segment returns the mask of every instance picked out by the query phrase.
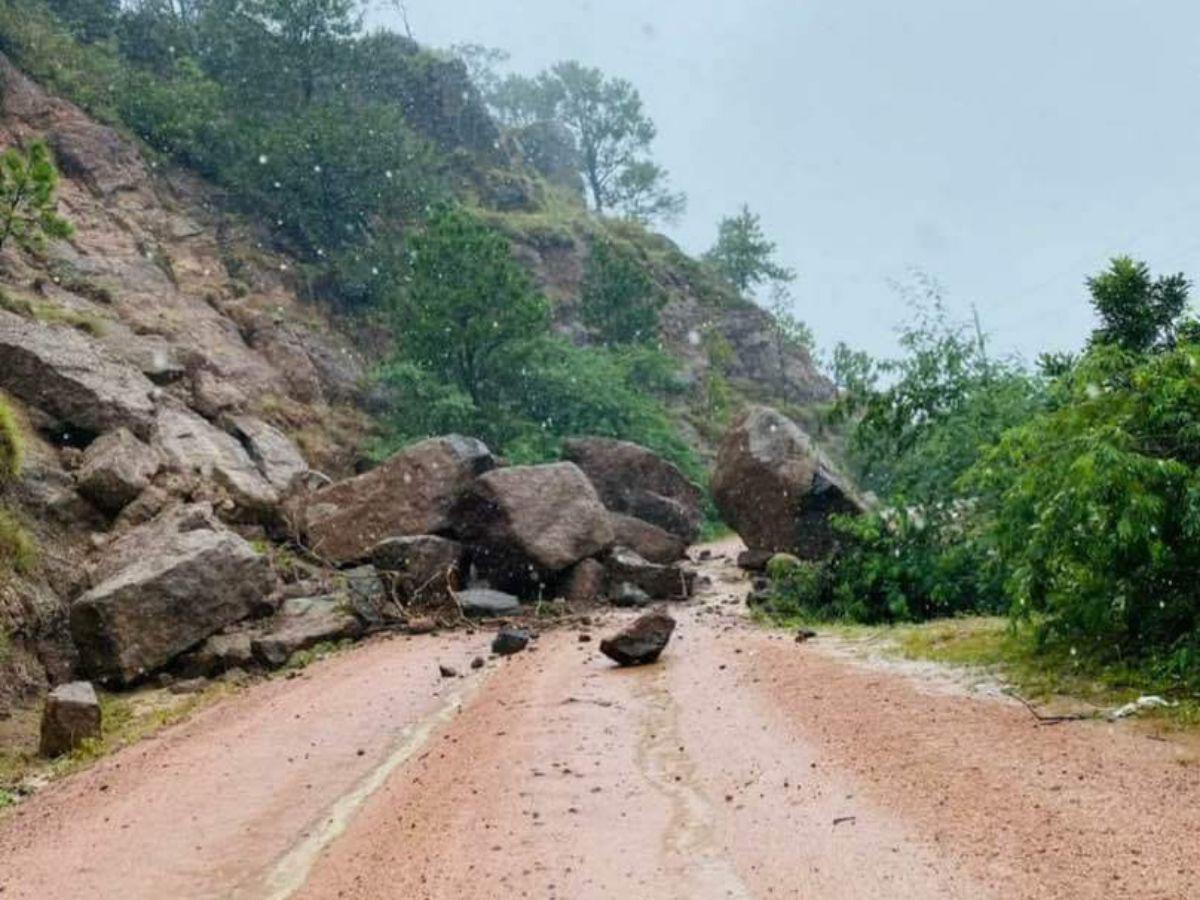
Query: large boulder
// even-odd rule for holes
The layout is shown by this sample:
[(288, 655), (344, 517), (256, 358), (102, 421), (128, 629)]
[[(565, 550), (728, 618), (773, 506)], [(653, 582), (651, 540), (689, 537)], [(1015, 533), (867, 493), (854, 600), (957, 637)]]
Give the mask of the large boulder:
[(526, 560), (535, 569), (548, 573), (561, 572), (581, 560), (601, 553), (612, 545), (614, 538), (607, 511), (589, 480), (578, 467), (569, 462), (493, 470), (477, 479), (455, 513), (457, 528), (471, 540), (501, 557)]
[(72, 751), (86, 741), (101, 738), (102, 720), (102, 710), (93, 685), (89, 682), (73, 682), (56, 687), (46, 698), (41, 724), (39, 753), (44, 757), (53, 758)]
[(648, 449), (632, 443), (610, 439), (589, 437), (570, 439), (564, 443), (564, 457), (579, 466), (593, 484), (606, 506), (613, 511), (630, 515), (651, 523), (690, 543), (697, 538), (703, 519), (703, 491), (677, 468)]
[(105, 512), (116, 514), (138, 496), (149, 484), (161, 466), (161, 460), (157, 452), (126, 429), (121, 428), (101, 436), (87, 448), (76, 476), (79, 492)]
[(101, 581), (77, 599), (70, 610), (70, 632), (80, 652), (81, 667), (92, 677), (127, 684), (160, 667), (222, 629), (249, 616), (264, 595), (270, 592), (273, 580), (267, 561), (239, 536), (210, 522), (200, 510), (190, 518), (181, 513), (168, 523), (153, 522), (124, 536), (114, 547), (113, 561), (96, 569)]
[(142, 438), (148, 437), (153, 427), (155, 412), (154, 394), (158, 390), (140, 371), (115, 361), (79, 331), (70, 327), (42, 325), (0, 309), (0, 388), (55, 418), (63, 429), (76, 429), (95, 436), (124, 426)]
[(829, 554), (836, 543), (828, 518), (835, 514), (855, 514), (866, 508), (847, 480), (801, 428), (776, 410), (760, 406), (751, 408), (732, 427), (720, 446), (712, 487), (714, 498), (724, 520), (737, 531), (751, 552), (764, 557), (776, 552), (790, 552), (807, 559), (819, 559)]
[(339, 564), (370, 558), (373, 549), (386, 538), (444, 533), (450, 531), (452, 509), (475, 477), (494, 468), (497, 462), (485, 445), (478, 441), (456, 435), (426, 440), (407, 448), (369, 472), (318, 491), (305, 501), (300, 520), (310, 548), (325, 560)]

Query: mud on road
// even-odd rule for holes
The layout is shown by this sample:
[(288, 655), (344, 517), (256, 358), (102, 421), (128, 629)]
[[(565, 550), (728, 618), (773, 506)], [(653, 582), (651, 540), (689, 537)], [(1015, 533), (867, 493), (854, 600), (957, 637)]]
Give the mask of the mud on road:
[[(1181, 745), (1152, 739), (1125, 724), (1083, 723), (1041, 728), (1015, 701), (927, 685), (918, 675), (879, 669), (813, 642), (802, 644), (750, 625), (736, 614), (745, 591), (726, 557), (707, 564), (714, 585), (677, 613), (680, 627), (658, 666), (619, 670), (573, 631), (548, 632), (527, 652), (471, 671), (466, 662), (486, 650), (490, 634), (457, 634), (377, 641), (311, 667), (301, 679), (265, 682), (46, 791), (0, 820), (0, 883), (3, 897), (463, 898), (1200, 897), (1200, 769)], [(439, 662), (470, 674), (457, 680), (438, 677)]]

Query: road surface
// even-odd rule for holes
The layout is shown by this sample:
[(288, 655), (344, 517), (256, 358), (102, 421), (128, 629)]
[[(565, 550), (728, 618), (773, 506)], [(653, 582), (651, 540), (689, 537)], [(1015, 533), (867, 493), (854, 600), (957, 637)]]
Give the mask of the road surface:
[[(697, 602), (675, 610), (681, 624), (660, 665), (618, 670), (598, 653), (598, 638), (621, 620), (615, 616), (589, 629), (597, 639), (581, 643), (578, 629), (548, 631), (531, 651), (472, 670), (469, 660), (487, 652), (488, 633), (379, 639), (310, 667), (301, 678), (261, 683), (40, 793), (0, 820), (0, 898), (16, 898), (413, 898), (886, 898), (1199, 897), (1200, 893), (1200, 765), (1188, 745), (1154, 738), (1134, 727), (1093, 722), (1040, 726), (1021, 705), (1002, 697), (972, 694), (950, 682), (853, 658), (824, 638), (804, 644), (748, 624), (736, 614), (745, 591), (726, 554), (705, 566), (713, 582)], [(437, 664), (455, 665), (465, 677), (442, 680)]]

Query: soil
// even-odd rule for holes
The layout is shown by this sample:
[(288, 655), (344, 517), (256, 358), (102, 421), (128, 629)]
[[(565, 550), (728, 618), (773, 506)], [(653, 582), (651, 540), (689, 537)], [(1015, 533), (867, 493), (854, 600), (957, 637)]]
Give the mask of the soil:
[[(473, 656), (488, 657), (489, 632), (378, 640), (309, 667), (301, 678), (259, 684), (38, 794), (0, 819), (0, 893), (3, 897), (404, 898), (527, 897), (545, 898), (1200, 897), (1200, 770), (1193, 749), (1128, 723), (1082, 722), (1040, 726), (1023, 706), (993, 690), (973, 691), (915, 668), (890, 670), (855, 658), (820, 636), (805, 643), (750, 624), (740, 615), (747, 586), (732, 568), (733, 548), (721, 544), (703, 569), (713, 580), (696, 603), (671, 608), (680, 625), (658, 664), (621, 670), (599, 653), (598, 641), (628, 617), (614, 614), (592, 629), (594, 640), (581, 643), (577, 629), (546, 632), (524, 652), (471, 669)], [(453, 666), (462, 677), (442, 678), (439, 665)]]

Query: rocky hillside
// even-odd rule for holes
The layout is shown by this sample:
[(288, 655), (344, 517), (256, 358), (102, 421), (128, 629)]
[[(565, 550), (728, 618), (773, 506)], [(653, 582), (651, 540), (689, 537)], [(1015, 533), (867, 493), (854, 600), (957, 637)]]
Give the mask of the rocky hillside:
[[(286, 501), (298, 484), (308, 487), (361, 469), (372, 426), (366, 389), (374, 358), (346, 321), (336, 321), (298, 276), (299, 267), (248, 220), (228, 211), (218, 192), (189, 172), (159, 162), (133, 139), (50, 94), (0, 56), (0, 146), (45, 138), (61, 168), (60, 212), (76, 226), (74, 236), (35, 256), (7, 246), (0, 258), (0, 391), (15, 412), (25, 449), (24, 473), (2, 498), (39, 547), (36, 568), (0, 586), (0, 711), (82, 671), (114, 673), (125, 682), (168, 661), (221, 626), (268, 611), (258, 605), (264, 595), (286, 600), (288, 582), (303, 584), (292, 594), (330, 590), (330, 571), (302, 565), (274, 546), (298, 534)], [(783, 351), (772, 338), (769, 315), (733, 293), (668, 241), (639, 227), (604, 225), (636, 250), (670, 299), (663, 315), (663, 338), (692, 385), (699, 385), (717, 364), (740, 398), (785, 397), (796, 404), (828, 400), (832, 390), (803, 352)], [(601, 226), (579, 204), (550, 215), (546, 198), (535, 191), (507, 203), (482, 195), (483, 213), (502, 229), (555, 306), (558, 329), (570, 335), (578, 328), (575, 304), (591, 233)], [(126, 578), (148, 542), (162, 550), (169, 575), (155, 585), (170, 594), (179, 583), (210, 585), (205, 597), (221, 596), (147, 665), (112, 642), (121, 629), (156, 635), (153, 608), (140, 619), (113, 622), (80, 598), (115, 578)], [(646, 555), (668, 561), (681, 554), (681, 541), (618, 508), (616, 527)], [(704, 412), (684, 398), (678, 408), (680, 428), (706, 455), (717, 436)], [(616, 562), (623, 582), (680, 576), (644, 572), (628, 559)], [(337, 603), (298, 610), (338, 625)], [(229, 582), (248, 584), (245, 594), (221, 595)]]

